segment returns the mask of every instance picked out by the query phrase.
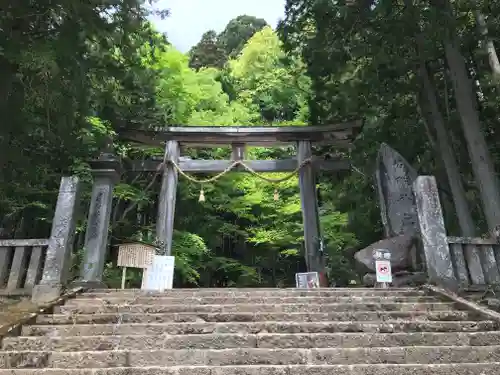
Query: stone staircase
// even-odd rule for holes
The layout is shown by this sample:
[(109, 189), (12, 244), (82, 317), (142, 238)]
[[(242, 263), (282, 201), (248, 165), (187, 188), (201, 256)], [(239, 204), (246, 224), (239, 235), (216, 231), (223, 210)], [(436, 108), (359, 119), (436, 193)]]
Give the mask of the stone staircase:
[(35, 324), (23, 326), (21, 336), (3, 338), (0, 354), (0, 375), (91, 375), (390, 375), (500, 375), (500, 336), (499, 323), (479, 318), (476, 314), (456, 308), (453, 303), (445, 302), (420, 290), (402, 289), (324, 289), (309, 291), (289, 289), (199, 289), (195, 290), (175, 290), (163, 293), (147, 293), (136, 290), (96, 290), (82, 294), (56, 309), (52, 315), (39, 316)]

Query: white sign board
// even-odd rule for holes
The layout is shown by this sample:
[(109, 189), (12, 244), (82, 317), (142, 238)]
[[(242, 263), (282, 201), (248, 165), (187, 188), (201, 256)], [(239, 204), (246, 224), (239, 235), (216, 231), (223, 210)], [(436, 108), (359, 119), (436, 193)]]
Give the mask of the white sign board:
[(141, 289), (150, 290), (163, 291), (166, 289), (172, 289), (173, 287), (174, 268), (175, 262), (175, 257), (171, 256), (161, 256), (155, 255), (153, 258), (152, 264), (147, 268), (144, 276), (145, 282)]
[(391, 258), (391, 254), (389, 250), (385, 249), (375, 249), (373, 252), (373, 258), (376, 260), (390, 260)]
[(302, 289), (306, 289), (319, 288), (320, 285), (319, 280), (319, 274), (316, 272), (309, 272), (307, 273), (297, 273), (296, 276), (296, 287)]
[(392, 275), (391, 264), (390, 260), (378, 260), (375, 262), (376, 270), (376, 278), (378, 283), (392, 283)]

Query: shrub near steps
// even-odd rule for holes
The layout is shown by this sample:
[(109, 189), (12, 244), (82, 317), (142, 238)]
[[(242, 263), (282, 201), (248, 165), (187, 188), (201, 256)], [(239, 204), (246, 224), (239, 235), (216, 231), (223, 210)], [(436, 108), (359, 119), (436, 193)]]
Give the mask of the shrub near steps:
[(194, 289), (190, 290), (174, 290), (163, 293), (147, 293), (135, 290), (95, 290), (82, 294), (56, 309), (52, 315), (40, 315), (35, 324), (23, 326), (21, 336), (4, 338), (0, 355), (0, 375), (82, 375), (89, 374), (112, 375), (387, 375), (500, 375), (500, 332), (498, 322), (482, 319), (472, 312), (462, 310), (420, 290), (404, 289), (379, 290), (375, 289), (323, 289), (307, 291), (292, 289)]

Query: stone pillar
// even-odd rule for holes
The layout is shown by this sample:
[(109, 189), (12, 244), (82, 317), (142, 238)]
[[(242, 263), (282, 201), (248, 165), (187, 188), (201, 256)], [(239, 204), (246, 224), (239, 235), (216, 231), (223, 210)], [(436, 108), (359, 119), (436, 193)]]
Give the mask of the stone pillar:
[(76, 285), (91, 287), (107, 287), (102, 283), (102, 278), (107, 250), (109, 225), (112, 208), (113, 190), (114, 186), (119, 179), (120, 167), (119, 161), (111, 154), (104, 154), (98, 159), (91, 162), (92, 172), (94, 180), (89, 211), (88, 216), (84, 250), (84, 258), (80, 274), (80, 279)]
[(55, 211), (49, 243), (46, 253), (45, 261), (42, 274), (42, 278), (39, 284), (34, 286), (32, 296), (33, 303), (42, 303), (51, 301), (59, 297), (68, 280), (73, 242), (77, 218), (78, 207), (80, 200), (80, 182), (77, 176), (72, 177), (63, 177), (61, 180), (58, 198)]
[(454, 271), (450, 249), (448, 244), (447, 235), (440, 202), (436, 180), (433, 176), (418, 176), (414, 184), (414, 189), (416, 200), (420, 231), (426, 260), (428, 274), (430, 281), (435, 283), (450, 290), (456, 290), (458, 287), (458, 281)]
[[(175, 210), (178, 180), (178, 173), (171, 163), (167, 163), (164, 168), (158, 207), (158, 214), (156, 226), (156, 236), (159, 241), (165, 245), (166, 249), (166, 255), (171, 255), (173, 235)], [(180, 155), (179, 143), (176, 141), (167, 141), (165, 152), (165, 160), (172, 160), (178, 163)]]
[[(305, 256), (308, 271), (313, 272), (317, 272), (324, 276), (324, 263), (323, 254), (319, 253), (320, 243), (320, 230), (317, 197), (314, 172), (312, 164), (310, 163), (303, 166), (299, 172), (299, 182), (304, 231)], [(300, 141), (298, 144), (298, 163), (301, 163), (312, 156), (311, 142), (307, 141)]]

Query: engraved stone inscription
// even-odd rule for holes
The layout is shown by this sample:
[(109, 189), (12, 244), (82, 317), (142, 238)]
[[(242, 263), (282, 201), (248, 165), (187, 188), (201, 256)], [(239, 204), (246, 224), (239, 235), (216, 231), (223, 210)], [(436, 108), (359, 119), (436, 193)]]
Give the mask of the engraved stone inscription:
[(88, 237), (89, 239), (93, 238), (97, 238), (99, 235), (99, 230), (100, 226), (99, 223), (101, 215), (104, 193), (101, 189), (96, 194), (94, 206), (94, 210), (91, 216), (88, 225), (89, 225), (88, 232)]
[(415, 233), (418, 229), (418, 217), (413, 189), (413, 183), (417, 177), (417, 173), (401, 155), (386, 144), (382, 144), (379, 153), (377, 163), (377, 178), (382, 219), (388, 235), (393, 236), (403, 234)]

